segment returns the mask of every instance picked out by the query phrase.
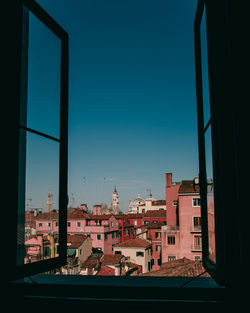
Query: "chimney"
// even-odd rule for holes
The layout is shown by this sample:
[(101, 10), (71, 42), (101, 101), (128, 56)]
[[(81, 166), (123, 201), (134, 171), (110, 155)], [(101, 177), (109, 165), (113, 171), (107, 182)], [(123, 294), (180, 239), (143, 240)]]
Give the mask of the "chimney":
[(172, 184), (172, 173), (168, 173), (164, 174), (166, 175), (166, 187), (170, 187)]
[(102, 206), (100, 205), (94, 205), (93, 208), (93, 215), (101, 215), (102, 213)]
[(83, 211), (87, 212), (88, 208), (87, 209), (87, 204), (86, 203), (82, 203), (80, 206)]
[(194, 180), (194, 184), (197, 185), (199, 184), (199, 177), (195, 177)]

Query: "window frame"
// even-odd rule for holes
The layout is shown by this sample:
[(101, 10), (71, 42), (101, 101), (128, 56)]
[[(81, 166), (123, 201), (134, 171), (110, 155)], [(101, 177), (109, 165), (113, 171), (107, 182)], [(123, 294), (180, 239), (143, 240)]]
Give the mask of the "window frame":
[[(26, 143), (25, 137), (21, 135), (22, 131), (33, 133), (59, 143), (59, 232), (59, 256), (48, 259), (42, 260), (27, 264), (17, 264), (17, 251), (15, 259), (15, 269), (10, 269), (9, 278), (10, 280), (24, 277), (51, 270), (62, 266), (67, 263), (67, 210), (68, 198), (67, 194), (68, 174), (68, 88), (68, 34), (41, 6), (34, 1), (28, 0), (21, 0), (19, 8), (21, 13), (20, 22), (21, 27), (20, 38), (23, 46), (28, 50), (28, 17), (30, 12), (61, 41), (61, 50), (60, 55), (61, 59), (60, 84), (60, 132), (59, 139), (27, 127), (26, 123), (27, 109), (26, 97), (27, 89), (27, 73), (26, 68), (28, 63), (27, 56), (21, 51), (20, 58), (21, 73), (19, 82), (22, 90), (19, 94), (20, 98), (18, 105), (19, 116), (18, 119), (19, 146), (25, 147)], [(24, 199), (25, 189), (21, 186), (25, 178), (26, 151), (23, 147), (19, 152), (18, 156), (19, 162), (18, 174), (19, 178), (18, 189), (18, 201), (17, 212), (23, 208), (25, 209)], [(19, 223), (17, 220), (16, 225), (16, 230)]]

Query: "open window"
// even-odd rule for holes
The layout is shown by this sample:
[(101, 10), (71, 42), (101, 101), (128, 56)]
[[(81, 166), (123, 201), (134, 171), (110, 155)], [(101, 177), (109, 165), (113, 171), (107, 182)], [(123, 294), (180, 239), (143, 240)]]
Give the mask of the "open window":
[[(16, 242), (13, 246), (11, 258), (14, 262), (10, 268), (9, 279), (27, 276), (40, 272), (47, 272), (65, 264), (67, 260), (67, 170), (68, 106), (68, 35), (36, 2), (28, 1), (20, 1), (19, 8), (22, 13), (20, 17), (20, 38), (22, 49), (20, 53), (20, 73), (18, 91), (19, 99), (11, 108), (16, 114), (16, 123), (12, 125), (15, 130), (16, 140), (18, 149), (16, 161), (19, 165), (14, 174), (17, 179), (17, 210), (12, 213), (12, 220), (16, 220), (16, 231), (12, 232), (16, 235)], [(38, 227), (48, 229), (47, 237), (32, 234), (32, 218), (33, 214), (49, 214), (49, 221), (39, 221)], [(38, 208), (27, 212), (27, 201), (32, 201), (32, 193), (39, 191), (41, 197), (45, 197), (46, 209), (42, 210)], [(50, 251), (52, 239), (54, 246), (58, 246), (57, 253)], [(44, 181), (44, 187), (36, 188), (38, 181)], [(48, 57), (53, 60), (48, 66)], [(16, 144), (12, 137), (11, 145)], [(40, 248), (39, 253), (33, 250)], [(57, 236), (52, 232), (56, 229)], [(49, 184), (51, 192), (47, 190)], [(34, 51), (39, 51), (39, 55), (35, 53)], [(31, 26), (36, 25), (35, 30)], [(40, 208), (40, 203), (36, 205)], [(52, 195), (54, 202), (53, 206)]]

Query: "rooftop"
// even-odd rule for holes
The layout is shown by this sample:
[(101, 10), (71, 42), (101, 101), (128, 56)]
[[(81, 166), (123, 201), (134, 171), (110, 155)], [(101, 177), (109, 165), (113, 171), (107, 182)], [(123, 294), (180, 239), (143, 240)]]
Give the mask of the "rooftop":
[(151, 246), (151, 243), (146, 240), (139, 238), (135, 238), (124, 242), (116, 244), (115, 247), (135, 247), (146, 248)]
[(202, 265), (202, 261), (195, 261), (188, 259), (184, 257), (184, 258), (169, 262), (163, 263), (160, 268), (159, 270), (146, 273), (141, 276), (159, 276), (180, 277), (195, 277), (201, 274), (201, 277), (209, 277), (211, 276), (207, 273), (202, 274), (202, 273), (206, 271)]
[(112, 255), (104, 254), (101, 260), (102, 264), (108, 264), (113, 265), (118, 264), (120, 263), (122, 258), (124, 258), (124, 256), (122, 255), (118, 255), (116, 254)]
[(179, 189), (179, 194), (184, 193), (199, 193), (199, 185), (194, 183), (194, 180), (183, 180), (181, 183), (181, 185)]

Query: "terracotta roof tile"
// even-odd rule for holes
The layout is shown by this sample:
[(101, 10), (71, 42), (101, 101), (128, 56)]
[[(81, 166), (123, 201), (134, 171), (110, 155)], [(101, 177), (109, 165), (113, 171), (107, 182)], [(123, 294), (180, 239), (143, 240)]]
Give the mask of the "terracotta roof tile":
[(115, 269), (114, 269), (102, 264), (98, 273), (97, 272), (97, 276), (114, 276), (115, 274)]
[[(159, 270), (146, 273), (141, 276), (160, 276), (179, 277), (195, 277), (199, 275), (205, 271), (205, 270), (202, 265), (202, 261), (195, 261), (188, 259), (184, 257), (184, 258), (162, 264)], [(210, 277), (209, 273), (205, 273), (200, 277)]]
[(179, 189), (179, 194), (182, 193), (199, 193), (199, 185), (195, 184), (194, 185), (194, 180), (183, 180), (181, 183), (181, 185)]
[(146, 248), (152, 245), (151, 244), (151, 243), (143, 239), (136, 237), (138, 238), (131, 239), (127, 241), (120, 243), (116, 244), (115, 247), (135, 247)]
[(156, 217), (165, 218), (166, 216), (166, 210), (150, 210), (146, 211), (146, 212), (144, 216), (145, 218), (148, 217)]
[(118, 264), (120, 263), (122, 258), (125, 258), (123, 257), (125, 256), (116, 254), (112, 255), (104, 254), (101, 260), (102, 264), (111, 264), (113, 265)]

